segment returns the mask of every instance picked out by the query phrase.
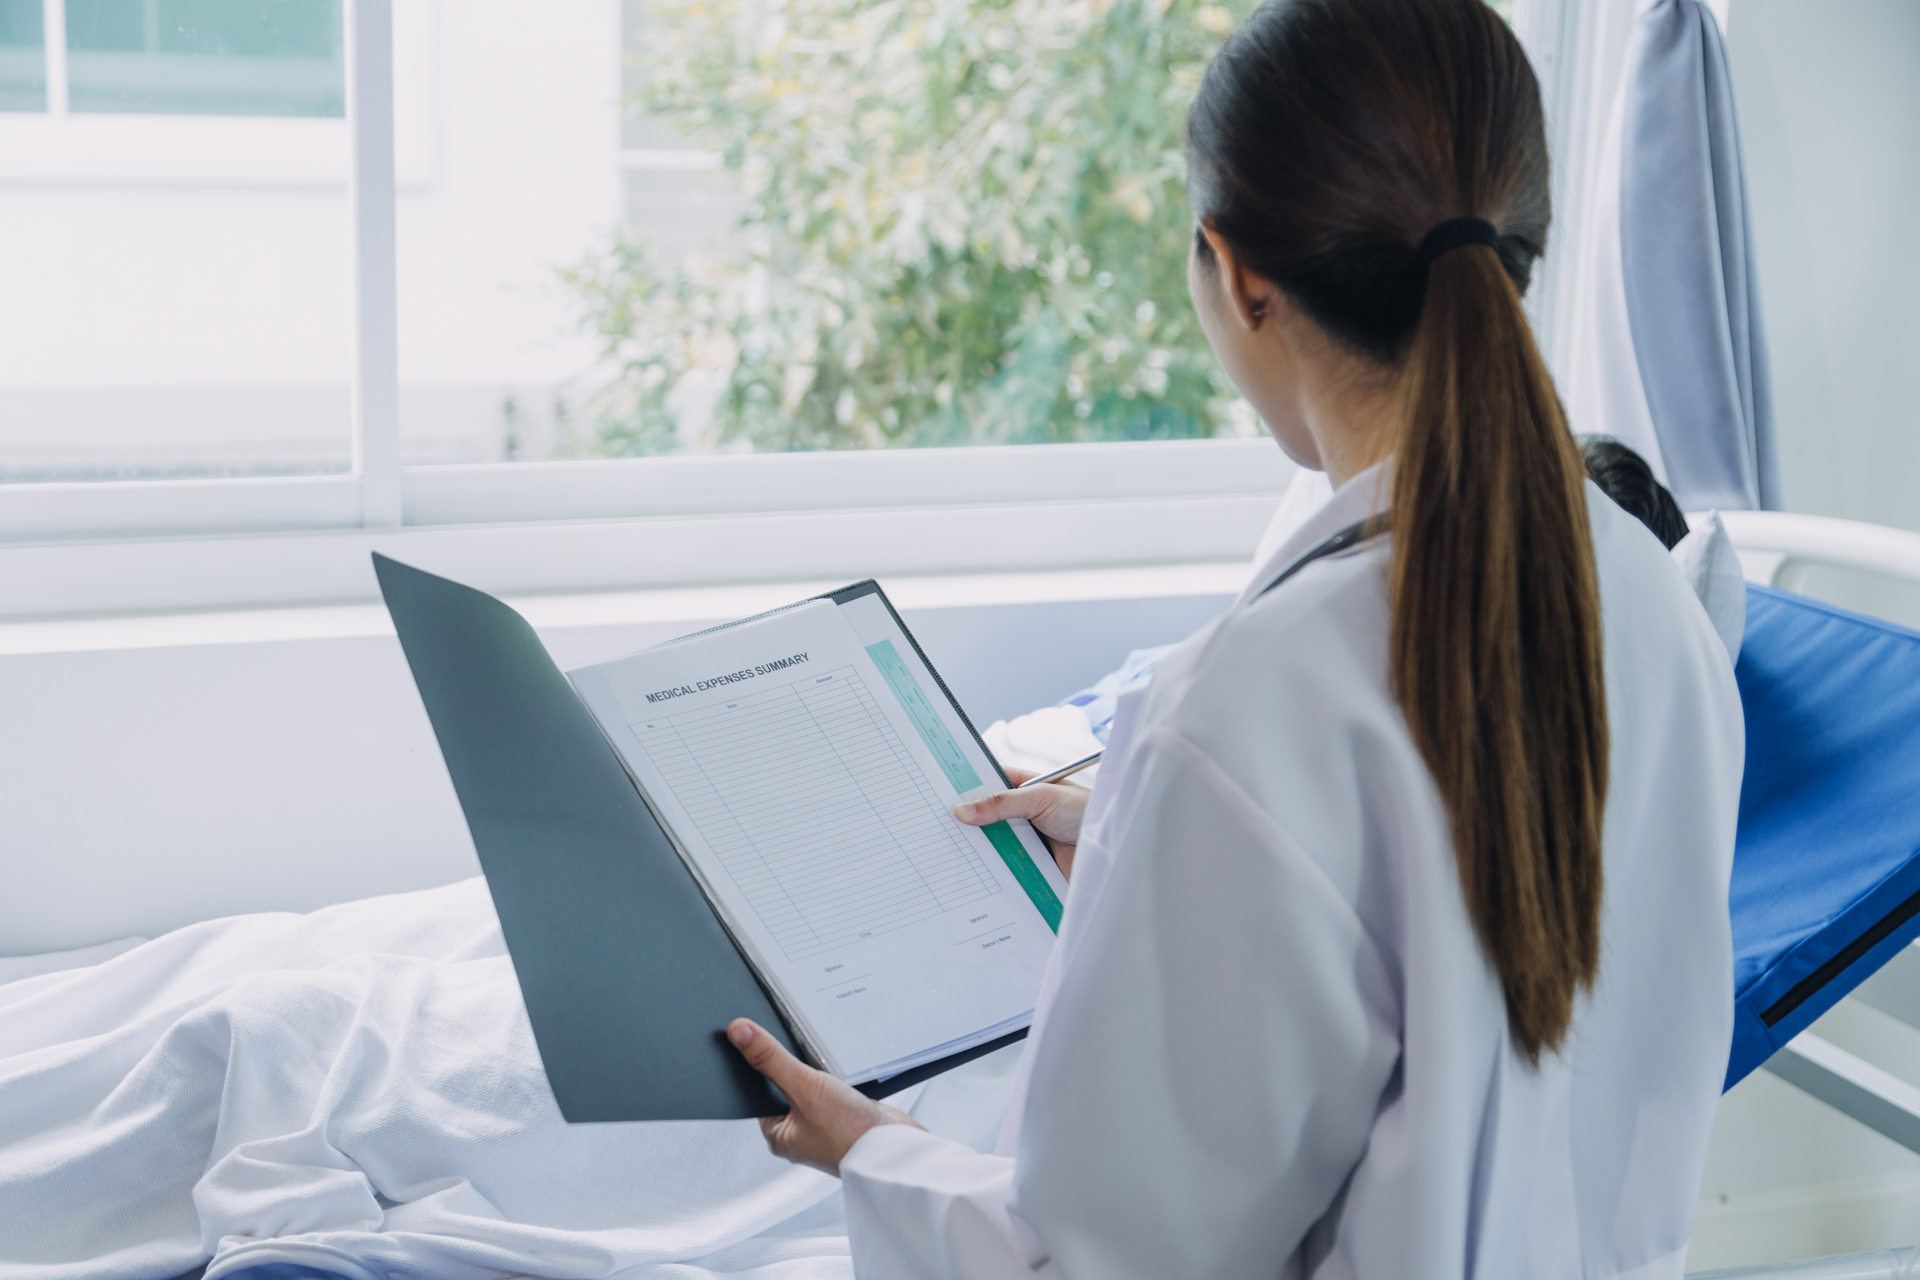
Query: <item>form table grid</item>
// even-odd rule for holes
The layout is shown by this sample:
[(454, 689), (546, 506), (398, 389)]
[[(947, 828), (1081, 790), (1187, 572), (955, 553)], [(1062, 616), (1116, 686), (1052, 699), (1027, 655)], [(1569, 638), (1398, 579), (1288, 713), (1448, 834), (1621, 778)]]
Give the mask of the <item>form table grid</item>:
[(630, 730), (684, 807), (699, 833), (790, 961), (797, 960), (927, 919), (1001, 891), (854, 668), (850, 666), (702, 709), (635, 723)]

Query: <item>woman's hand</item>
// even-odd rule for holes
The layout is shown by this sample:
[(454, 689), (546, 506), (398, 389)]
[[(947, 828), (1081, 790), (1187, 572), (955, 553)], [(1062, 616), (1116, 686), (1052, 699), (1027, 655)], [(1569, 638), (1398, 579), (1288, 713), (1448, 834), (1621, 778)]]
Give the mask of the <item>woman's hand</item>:
[(773, 1155), (838, 1176), (841, 1159), (860, 1137), (877, 1125), (898, 1123), (920, 1126), (909, 1114), (866, 1097), (844, 1082), (799, 1061), (778, 1040), (749, 1019), (739, 1018), (728, 1025), (728, 1038), (750, 1064), (780, 1089), (793, 1108), (788, 1115), (761, 1119), (759, 1123)]
[(1070, 878), (1087, 802), (1091, 792), (1086, 788), (1066, 783), (1047, 784), (1019, 789), (1020, 783), (1039, 775), (1025, 770), (1007, 769), (1017, 788), (956, 806), (953, 812), (960, 820), (974, 826), (983, 826), (1010, 818), (1025, 818), (1049, 840), (1058, 866), (1063, 876)]

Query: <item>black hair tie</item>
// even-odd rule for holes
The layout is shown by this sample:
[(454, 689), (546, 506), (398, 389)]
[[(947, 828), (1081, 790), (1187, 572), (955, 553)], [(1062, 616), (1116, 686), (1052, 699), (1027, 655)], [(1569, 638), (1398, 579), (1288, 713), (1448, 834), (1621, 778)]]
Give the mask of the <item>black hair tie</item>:
[(1483, 218), (1469, 216), (1445, 220), (1432, 227), (1422, 238), (1416, 251), (1416, 264), (1423, 272), (1439, 256), (1464, 245), (1479, 244), (1499, 250), (1500, 234), (1494, 224)]

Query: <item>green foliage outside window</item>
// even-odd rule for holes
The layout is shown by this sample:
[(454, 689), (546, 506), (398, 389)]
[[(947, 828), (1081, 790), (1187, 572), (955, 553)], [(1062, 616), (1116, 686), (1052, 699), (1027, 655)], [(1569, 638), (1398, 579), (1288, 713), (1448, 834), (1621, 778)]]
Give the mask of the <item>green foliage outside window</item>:
[[(1183, 118), (1209, 58), (1251, 4), (1173, 0), (649, 0), (640, 108), (736, 170), (748, 204), (724, 251), (667, 263), (634, 234), (565, 273), (610, 370), (574, 452), (589, 456), (635, 456), (686, 447), (769, 450), (1206, 437), (1255, 429), (1210, 354), (1186, 296), (1185, 259), (1191, 233), (1180, 148)], [(703, 439), (689, 440), (677, 424), (689, 387), (721, 388)]]

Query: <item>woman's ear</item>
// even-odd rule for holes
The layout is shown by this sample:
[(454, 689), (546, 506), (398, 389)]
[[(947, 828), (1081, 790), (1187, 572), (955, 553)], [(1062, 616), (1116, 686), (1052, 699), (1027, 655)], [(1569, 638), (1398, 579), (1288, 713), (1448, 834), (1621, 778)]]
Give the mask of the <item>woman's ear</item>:
[(1215, 281), (1223, 291), (1231, 312), (1248, 331), (1257, 331), (1262, 327), (1275, 303), (1277, 291), (1272, 284), (1247, 269), (1216, 229), (1211, 219), (1201, 221), (1200, 231), (1213, 255)]

